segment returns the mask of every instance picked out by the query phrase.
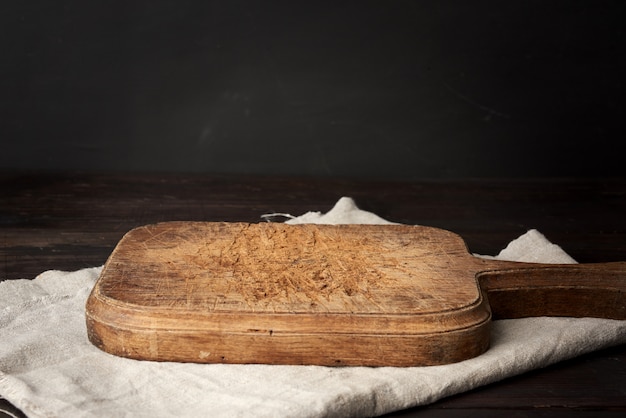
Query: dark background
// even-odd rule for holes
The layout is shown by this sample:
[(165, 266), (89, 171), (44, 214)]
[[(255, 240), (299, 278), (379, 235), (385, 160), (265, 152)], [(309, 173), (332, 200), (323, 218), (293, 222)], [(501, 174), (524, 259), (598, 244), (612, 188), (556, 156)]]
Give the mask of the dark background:
[(280, 174), (408, 179), (456, 177), (625, 176), (621, 144), (625, 136), (625, 52), (626, 2), (622, 1), (214, 1), (86, 1), (16, 0), (0, 2), (0, 169), (58, 169)]

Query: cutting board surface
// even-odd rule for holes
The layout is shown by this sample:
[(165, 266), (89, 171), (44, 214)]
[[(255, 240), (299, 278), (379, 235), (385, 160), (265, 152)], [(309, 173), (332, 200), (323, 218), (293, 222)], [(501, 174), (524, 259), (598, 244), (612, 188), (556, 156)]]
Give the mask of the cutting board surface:
[(432, 228), (420, 228), (363, 226), (359, 227), (302, 225), (295, 228), (283, 224), (169, 223), (138, 228), (126, 236), (116, 251), (114, 259), (107, 265), (100, 288), (102, 295), (131, 304), (218, 312), (325, 313), (383, 313), (418, 314), (458, 309), (476, 302), (480, 294), (473, 275), (462, 261), (468, 255), (465, 245), (456, 235)]
[[(87, 325), (90, 339), (96, 346), (114, 354), (138, 359), (203, 362), (344, 365), (418, 365), (450, 363), (475, 356), (488, 349), (491, 309), (485, 293), (519, 295), (524, 277), (541, 275), (542, 266), (479, 259), (470, 255), (461, 237), (448, 231), (420, 226), (392, 225), (291, 225), (270, 223), (167, 222), (133, 229), (122, 239), (107, 262), (87, 304)], [(580, 271), (563, 265), (554, 270), (567, 277), (558, 286), (534, 286), (541, 291), (522, 295), (520, 300), (535, 315), (532, 301), (551, 298), (563, 291), (563, 285), (582, 297), (613, 297), (615, 308), (598, 316), (623, 316), (623, 292), (599, 287), (600, 293), (587, 290)], [(609, 276), (623, 278), (624, 266), (620, 262), (609, 269)], [(574, 300), (561, 301), (565, 314)], [(599, 268), (583, 269), (583, 273), (596, 272)]]

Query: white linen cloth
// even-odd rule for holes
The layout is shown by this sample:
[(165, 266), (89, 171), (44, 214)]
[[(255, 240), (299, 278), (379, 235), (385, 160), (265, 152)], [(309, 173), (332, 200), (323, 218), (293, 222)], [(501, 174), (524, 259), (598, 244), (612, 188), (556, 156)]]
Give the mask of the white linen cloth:
[[(94, 267), (73, 272), (47, 271), (32, 280), (16, 280), (0, 282), (0, 394), (30, 417), (329, 417), (374, 416), (409, 407), (430, 403), (442, 398), (588, 352), (626, 342), (626, 321), (585, 318), (535, 318), (494, 321), (491, 339), (492, 345), (486, 353), (473, 359), (444, 366), (397, 368), (244, 365), (210, 365), (138, 361), (112, 356), (91, 345), (87, 339), (84, 314), (85, 301), (102, 268)], [(551, 263), (572, 263), (571, 258), (537, 231), (532, 230), (510, 243), (496, 258)], [(376, 215), (358, 209), (351, 198), (341, 198), (329, 213), (310, 212), (287, 222), (348, 223), (389, 223)]]

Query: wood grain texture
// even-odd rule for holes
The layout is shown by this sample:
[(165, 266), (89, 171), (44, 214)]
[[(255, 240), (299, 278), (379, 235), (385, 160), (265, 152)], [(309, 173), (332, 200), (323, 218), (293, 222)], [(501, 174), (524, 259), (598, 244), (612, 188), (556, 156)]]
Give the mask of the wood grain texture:
[[(454, 233), (431, 227), (398, 225), (289, 225), (272, 223), (168, 222), (138, 227), (125, 235), (107, 262), (87, 304), (87, 322), (90, 339), (95, 345), (113, 354), (146, 360), (236, 363), (403, 366), (446, 364), (473, 357), (487, 350), (491, 312), (484, 292), (494, 296), (500, 316), (558, 315), (624, 318), (625, 263), (588, 266), (551, 266), (484, 260), (470, 255), (463, 240)], [(587, 281), (589, 273), (597, 275), (597, 280)], [(602, 303), (588, 303), (601, 295)]]

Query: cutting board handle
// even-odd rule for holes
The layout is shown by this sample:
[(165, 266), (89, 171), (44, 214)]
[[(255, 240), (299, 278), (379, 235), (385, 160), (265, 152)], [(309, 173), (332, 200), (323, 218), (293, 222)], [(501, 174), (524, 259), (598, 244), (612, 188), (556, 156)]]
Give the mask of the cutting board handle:
[(486, 291), (494, 319), (549, 316), (594, 317), (625, 320), (626, 316), (626, 262), (579, 264), (531, 264), (492, 260), (484, 260), (484, 264), (490, 267), (476, 275), (482, 290)]

